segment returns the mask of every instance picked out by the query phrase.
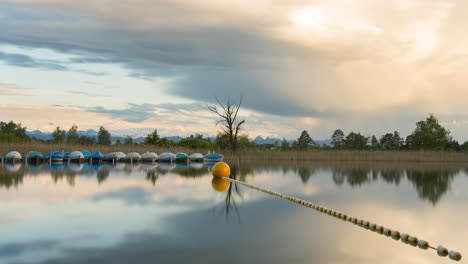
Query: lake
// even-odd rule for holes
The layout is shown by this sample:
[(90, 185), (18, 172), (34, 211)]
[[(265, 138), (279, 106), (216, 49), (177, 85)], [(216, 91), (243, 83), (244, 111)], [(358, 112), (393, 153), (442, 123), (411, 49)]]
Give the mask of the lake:
[[(213, 185), (210, 169), (200, 164), (182, 165), (161, 164), (71, 165), (43, 165), (7, 164), (0, 167), (0, 263), (253, 263), (455, 263), (447, 257), (441, 259), (434, 250), (423, 250), (316, 211), (240, 185)], [(468, 190), (467, 167), (452, 164), (398, 163), (339, 163), (257, 164), (231, 164), (232, 172), (236, 179), (264, 188), (299, 198), (424, 239), (436, 247), (441, 244), (450, 249), (468, 255)]]

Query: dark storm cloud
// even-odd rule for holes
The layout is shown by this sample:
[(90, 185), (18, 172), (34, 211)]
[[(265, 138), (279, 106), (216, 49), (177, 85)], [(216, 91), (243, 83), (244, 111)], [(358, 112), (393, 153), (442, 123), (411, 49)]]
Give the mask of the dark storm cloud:
[(42, 240), (38, 241), (34, 241), (22, 243), (14, 243), (0, 244), (0, 257), (11, 257), (20, 255), (26, 252), (36, 251), (49, 250), (57, 246), (59, 242), (52, 240)]
[(136, 122), (136, 123), (144, 121), (150, 118), (155, 116), (154, 112), (156, 108), (154, 104), (137, 104), (129, 103), (129, 107), (125, 109), (108, 109), (100, 106), (96, 107), (79, 107), (86, 111), (108, 116), (130, 122)]
[[(255, 28), (242, 25), (189, 25), (182, 27), (168, 25), (156, 26), (139, 30), (132, 27), (131, 23), (117, 24), (105, 16), (84, 16), (84, 12), (76, 13), (65, 8), (59, 15), (49, 10), (50, 18), (45, 21), (35, 16), (34, 4), (29, 10), (23, 8), (29, 5), (18, 5), (12, 4), (8, 7), (12, 9), (19, 8), (26, 19), (16, 16), (10, 21), (0, 24), (1, 35), (0, 42), (25, 47), (38, 47), (81, 55), (82, 57), (70, 59), (69, 63), (119, 63), (128, 69), (130, 77), (150, 80), (156, 77), (174, 77), (178, 80), (168, 92), (181, 97), (209, 102), (214, 102), (215, 95), (223, 99), (228, 95), (235, 97), (242, 93), (246, 97), (245, 106), (262, 112), (288, 116), (323, 116), (324, 114), (310, 106), (299, 105), (289, 98), (289, 94), (284, 94), (285, 83), (282, 79), (285, 57), (301, 57), (306, 51), (299, 47), (292, 48), (279, 41), (273, 41), (270, 37), (258, 33)], [(130, 108), (123, 111), (98, 108), (89, 111), (114, 116), (125, 116), (126, 112), (139, 111), (140, 117), (128, 116), (127, 121), (138, 122), (148, 119), (148, 109), (141, 110)], [(171, 11), (174, 17), (182, 17), (177, 12), (181, 7), (176, 4), (164, 3), (162, 9), (167, 8), (170, 17)], [(68, 11), (73, 19), (63, 18)], [(85, 21), (77, 26), (76, 20)], [(194, 17), (203, 15), (193, 13)], [(298, 83), (295, 88), (303, 85)]]
[(0, 60), (9, 65), (20, 67), (37, 68), (51, 70), (66, 70), (68, 68), (54, 61), (50, 60), (37, 60), (32, 57), (21, 54), (5, 53), (0, 51)]
[[(138, 123), (157, 116), (164, 116), (169, 114), (173, 115), (174, 114), (188, 115), (194, 111), (205, 110), (205, 105), (197, 103), (181, 104), (168, 103), (156, 104), (143, 104), (129, 103), (127, 108), (121, 109), (111, 109), (100, 106), (94, 107), (72, 106), (67, 106), (72, 107), (79, 108), (87, 112), (95, 113), (130, 122)], [(75, 91), (72, 93), (91, 96), (92, 95), (86, 92)], [(192, 124), (195, 122), (188, 120), (182, 122), (188, 124)], [(61, 105), (52, 105), (50, 106), (63, 107), (67, 107)]]

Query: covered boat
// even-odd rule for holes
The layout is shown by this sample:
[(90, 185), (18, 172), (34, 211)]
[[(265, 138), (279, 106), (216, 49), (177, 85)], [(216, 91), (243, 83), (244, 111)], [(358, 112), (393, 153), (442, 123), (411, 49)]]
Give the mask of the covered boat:
[(144, 153), (141, 157), (142, 157), (142, 161), (145, 162), (154, 162), (158, 160), (158, 154), (157, 154), (153, 152), (148, 152)]
[(70, 162), (83, 162), (85, 159), (83, 153), (80, 151), (73, 151), (72, 153), (71, 151), (69, 158)]
[(125, 158), (127, 160), (125, 161), (133, 162), (137, 162), (141, 160), (142, 158), (140, 154), (136, 152), (131, 152), (127, 154)]
[(40, 152), (34, 151), (30, 151), (26, 156), (27, 162), (30, 163), (38, 164), (43, 162), (44, 161), (44, 157)]
[(176, 157), (172, 152), (167, 151), (162, 153), (158, 156), (158, 162), (170, 162), (174, 161)]
[(192, 162), (203, 162), (204, 158), (204, 156), (200, 153), (194, 153), (189, 156), (189, 160)]
[(92, 163), (100, 163), (104, 160), (105, 156), (106, 155), (104, 155), (98, 151), (93, 151), (95, 152), (91, 153), (91, 159)]
[(187, 163), (188, 161), (188, 155), (184, 153), (176, 153), (175, 156), (175, 161), (179, 163)]
[(211, 154), (209, 154), (205, 155), (205, 162), (218, 162), (223, 160), (224, 158), (225, 157), (221, 154), (215, 153)]
[(63, 163), (64, 157), (65, 156), (61, 153), (62, 152), (56, 151), (45, 154), (45, 158), (48, 159), (46, 160), (52, 163)]
[(84, 160), (89, 160), (91, 157), (91, 153), (87, 150), (82, 150), (81, 153), (83, 154)]
[(65, 152), (64, 151), (63, 156), (64, 161), (68, 161), (70, 156), (70, 152)]
[(116, 162), (124, 160), (126, 156), (126, 154), (122, 152), (112, 152), (110, 153), (105, 155), (104, 160), (107, 161), (116, 161)]
[(15, 151), (12, 151), (8, 153), (5, 157), (6, 161), (9, 162), (17, 162), (21, 161), (22, 157), (22, 156), (19, 152)]

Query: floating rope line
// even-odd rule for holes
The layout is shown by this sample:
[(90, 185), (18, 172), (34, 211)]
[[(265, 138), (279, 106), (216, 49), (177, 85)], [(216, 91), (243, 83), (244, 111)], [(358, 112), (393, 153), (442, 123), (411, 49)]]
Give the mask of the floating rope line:
[(458, 252), (454, 251), (450, 251), (440, 244), (437, 248), (431, 245), (427, 241), (418, 239), (417, 237), (405, 233), (401, 234), (399, 231), (393, 230), (377, 224), (354, 217), (348, 215), (322, 206), (317, 205), (307, 201), (265, 189), (240, 181), (231, 178), (223, 177), (219, 177), (224, 180), (251, 188), (289, 201), (296, 204), (313, 209), (321, 213), (327, 214), (341, 220), (349, 222), (366, 229), (392, 238), (395, 240), (400, 240), (404, 243), (424, 250), (431, 249), (436, 250), (437, 254), (442, 257), (449, 256), (450, 259), (457, 261), (461, 261), (462, 255)]

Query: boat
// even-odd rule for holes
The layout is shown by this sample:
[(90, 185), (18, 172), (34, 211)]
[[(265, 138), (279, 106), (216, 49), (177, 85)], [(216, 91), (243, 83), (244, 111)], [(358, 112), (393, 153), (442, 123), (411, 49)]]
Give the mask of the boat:
[(64, 161), (68, 161), (70, 157), (70, 152), (64, 152), (63, 155), (63, 159)]
[(20, 162), (22, 158), (22, 156), (19, 152), (15, 151), (12, 151), (10, 152), (5, 156), (6, 162), (14, 163), (16, 162)]
[(124, 160), (126, 156), (126, 154), (122, 152), (112, 152), (110, 153), (105, 155), (104, 160), (105, 161), (113, 161), (118, 162)]
[(93, 151), (95, 152), (91, 153), (91, 158), (90, 156), (92, 163), (100, 163), (104, 160), (105, 156), (106, 155), (104, 155), (98, 151)]
[(70, 162), (76, 162), (80, 163), (84, 161), (85, 161), (85, 159), (83, 153), (80, 151), (74, 151), (70, 153), (69, 158)]
[(131, 152), (126, 155), (125, 160), (128, 162), (137, 162), (141, 160), (142, 158), (140, 154), (136, 152)]
[(88, 161), (91, 157), (91, 153), (87, 150), (82, 150), (81, 152), (83, 155), (85, 161)]
[(63, 163), (64, 157), (64, 156), (61, 152), (57, 151), (52, 152), (48, 153), (45, 156), (46, 160), (51, 163)]
[(204, 161), (204, 157), (203, 154), (199, 153), (194, 153), (189, 156), (189, 160), (192, 162), (202, 162)]
[(170, 162), (174, 161), (176, 157), (172, 152), (167, 151), (162, 153), (158, 156), (158, 162)]
[(38, 164), (43, 162), (44, 161), (44, 157), (40, 152), (34, 151), (32, 151), (28, 153), (27, 152), (26, 159), (28, 163)]
[(188, 161), (188, 155), (184, 153), (176, 153), (175, 156), (175, 162), (180, 163), (187, 163)]
[(157, 154), (153, 152), (148, 152), (144, 153), (141, 157), (142, 157), (142, 161), (145, 162), (154, 162), (158, 160), (158, 154)]
[(222, 161), (224, 158), (224, 156), (222, 154), (214, 153), (213, 154), (209, 154), (205, 155), (204, 160), (204, 161), (209, 163)]

